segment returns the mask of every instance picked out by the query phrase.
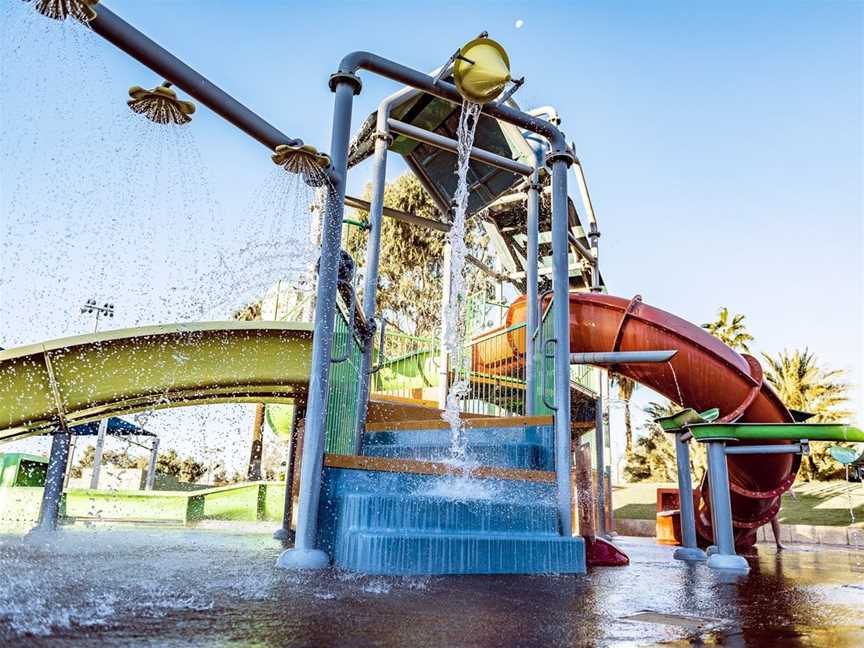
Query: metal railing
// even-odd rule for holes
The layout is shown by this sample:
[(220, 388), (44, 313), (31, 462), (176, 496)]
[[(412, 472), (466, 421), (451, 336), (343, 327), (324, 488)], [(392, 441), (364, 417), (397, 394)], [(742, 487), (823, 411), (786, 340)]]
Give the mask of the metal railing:
[(373, 375), (371, 392), (419, 400), (435, 400), (437, 386), (439, 382), (439, 355), (440, 343), (437, 339), (406, 334), (387, 328), (384, 337), (384, 348), (382, 352), (380, 341), (376, 339), (373, 354), (373, 365), (378, 368)]
[(362, 344), (343, 304), (337, 299), (338, 305), (336, 310), (327, 409), (327, 425), (325, 433), (325, 449), (326, 453), (354, 454), (357, 409), (356, 401), (360, 375), (362, 352)]
[(525, 357), (524, 350), (527, 325), (523, 323), (493, 331), (476, 338), (470, 342), (466, 350), (466, 357), (469, 358), (471, 367), (469, 392), (463, 402), (462, 412), (492, 416), (520, 416), (525, 414), (526, 402), (525, 396), (526, 390)]
[[(492, 416), (522, 416), (526, 414), (526, 375), (525, 338), (529, 333), (526, 324), (521, 323), (510, 327), (493, 330), (470, 341), (466, 347), (466, 355), (471, 367), (469, 392), (463, 400), (462, 412)], [(380, 343), (376, 338), (373, 358), (377, 371), (373, 376), (371, 393), (400, 397), (414, 400), (437, 401), (440, 378), (440, 341), (436, 338), (409, 335), (389, 329), (385, 332), (383, 354)], [(540, 329), (534, 333), (535, 372), (535, 415), (550, 415), (554, 413), (554, 329), (550, 302), (544, 311)], [(570, 373), (571, 384), (593, 394), (597, 392), (597, 370), (589, 365), (572, 365)]]

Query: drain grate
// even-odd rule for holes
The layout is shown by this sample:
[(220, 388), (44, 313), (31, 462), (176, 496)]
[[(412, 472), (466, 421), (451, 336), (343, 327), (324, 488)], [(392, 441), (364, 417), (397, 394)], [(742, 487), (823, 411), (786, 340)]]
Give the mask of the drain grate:
[(699, 629), (708, 626), (714, 626), (723, 622), (720, 619), (679, 614), (663, 613), (649, 610), (645, 610), (633, 614), (621, 617), (622, 620), (669, 625), (688, 628)]

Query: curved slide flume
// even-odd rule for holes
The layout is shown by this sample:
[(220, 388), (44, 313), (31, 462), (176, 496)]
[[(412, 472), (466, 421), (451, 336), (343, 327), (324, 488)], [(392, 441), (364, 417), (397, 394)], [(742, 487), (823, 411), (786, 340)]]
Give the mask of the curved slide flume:
[[(665, 311), (643, 303), (638, 296), (631, 300), (603, 294), (570, 293), (570, 347), (572, 352), (644, 351), (674, 349), (678, 351), (670, 363), (621, 365), (611, 368), (679, 404), (700, 411), (715, 407), (720, 410), (720, 420), (754, 423), (792, 423), (793, 417), (764, 379), (760, 365), (755, 358), (737, 353), (699, 327)], [(769, 521), (779, 509), (780, 496), (792, 485), (801, 459), (798, 455), (780, 454), (776, 455), (734, 455), (727, 457), (732, 495), (732, 508), (736, 545), (744, 548), (755, 543), (756, 529)], [(707, 480), (704, 479), (697, 493), (697, 530), (705, 541), (712, 542), (712, 537)]]
[(297, 395), (306, 391), (311, 362), (312, 326), (304, 323), (269, 322), (205, 322), (115, 330), (0, 351), (0, 441), (37, 434), (59, 425), (76, 425), (114, 415), (208, 403), (267, 402), (292, 402)]

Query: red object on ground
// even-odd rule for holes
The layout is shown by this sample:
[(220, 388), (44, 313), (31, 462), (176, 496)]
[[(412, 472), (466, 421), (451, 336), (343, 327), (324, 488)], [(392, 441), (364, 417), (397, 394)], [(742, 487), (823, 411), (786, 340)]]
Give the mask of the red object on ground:
[[(701, 411), (715, 407), (720, 409), (720, 420), (759, 423), (793, 423), (793, 417), (764, 379), (761, 367), (755, 358), (735, 352), (701, 328), (667, 312), (643, 303), (640, 296), (629, 299), (594, 293), (570, 293), (570, 352), (589, 352), (678, 350), (671, 361), (664, 364), (633, 364), (610, 367), (614, 371), (630, 378), (683, 406)], [(752, 546), (756, 539), (756, 529), (769, 521), (779, 509), (780, 496), (792, 485), (800, 463), (800, 455), (729, 455), (728, 461), (735, 540), (738, 547)], [(713, 542), (707, 480), (700, 485), (696, 519), (697, 531), (706, 542)], [(514, 315), (525, 315), (524, 303), (521, 297), (512, 307)]]
[(612, 543), (598, 537), (585, 537), (586, 557), (586, 562), (589, 567), (605, 566), (625, 566), (629, 564), (629, 557)]

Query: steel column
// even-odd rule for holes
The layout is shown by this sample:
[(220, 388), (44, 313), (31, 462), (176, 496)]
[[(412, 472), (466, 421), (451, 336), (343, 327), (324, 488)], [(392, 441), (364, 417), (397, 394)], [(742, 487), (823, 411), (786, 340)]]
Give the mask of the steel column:
[(603, 400), (603, 393), (601, 388), (600, 394), (595, 400), (595, 452), (597, 484), (598, 535), (603, 536), (607, 535), (606, 519), (605, 454), (604, 431)]
[(102, 457), (104, 448), (105, 440), (108, 424), (108, 419), (103, 419), (99, 422), (97, 438), (94, 455), (94, 461), (91, 474), (90, 489), (98, 489), (98, 486), (100, 477)]
[(71, 436), (69, 432), (58, 428), (53, 434), (49, 460), (40, 511), (38, 525), (30, 533), (37, 532), (55, 531), (58, 525), (59, 514), (69, 454)]
[(158, 452), (160, 441), (158, 437), (154, 437), (151, 447), (151, 451), (145, 485), (145, 490), (150, 491), (154, 489), (156, 468), (157, 466)]
[[(366, 251), (367, 255), (363, 303), (364, 315), (367, 322), (374, 322), (376, 309), (377, 286), (379, 274), (380, 244), (383, 221), (384, 195), (389, 136), (387, 132), (377, 131), (376, 135), (372, 189), (369, 213), (369, 228)], [(365, 426), (370, 388), (374, 332), (366, 341), (361, 361), (357, 404), (354, 454), (360, 454), (362, 447), (362, 436)]]
[(293, 515), (293, 486), (296, 468), (295, 464), (299, 421), (305, 418), (306, 406), (304, 402), (295, 402), (292, 418), (291, 436), (286, 463), (285, 482), (285, 495), (281, 527), (274, 532), (273, 538), (287, 544), (294, 542), (294, 533), (291, 528)]
[(526, 290), (528, 306), (526, 340), (526, 415), (531, 416), (536, 413), (536, 372), (534, 336), (540, 323), (538, 285), (540, 196), (542, 189), (540, 182), (540, 171), (542, 164), (543, 143), (532, 137), (528, 141), (535, 155), (535, 168), (528, 185), (526, 210), (527, 222), (527, 245)]
[(689, 443), (681, 438), (683, 431), (674, 433), (676, 453), (676, 458), (679, 498), (680, 522), (682, 537), (682, 547), (676, 549), (673, 555), (675, 559), (686, 561), (704, 561), (706, 557), (703, 551), (697, 547), (692, 483), (690, 469)]
[[(450, 295), (451, 279), (451, 245), (445, 240), (443, 251), (442, 284), (441, 312), (440, 319), (442, 325), (446, 321)], [(438, 389), (438, 407), (443, 410), (446, 409), (449, 386), (449, 355), (444, 344), (440, 344), (438, 355), (439, 358), (438, 363), (439, 382)]]
[(744, 558), (735, 554), (733, 526), (731, 510), (730, 491), (727, 462), (725, 451), (725, 443), (721, 441), (712, 441), (707, 443), (709, 482), (710, 493), (714, 524), (714, 539), (718, 551), (709, 557), (707, 563), (710, 568), (739, 571), (749, 571), (748, 563)]
[(331, 148), (331, 157), (335, 186), (330, 188), (322, 226), (322, 243), (319, 263), (318, 284), (307, 412), (302, 459), (296, 541), (295, 547), (284, 552), (277, 561), (277, 566), (288, 569), (322, 569), (329, 565), (329, 557), (323, 550), (316, 549), (324, 444), (326, 425), (328, 392), (337, 290), (336, 284), (341, 244), (341, 233), (347, 172), (347, 158), (350, 135), (353, 96), (359, 89), (359, 79), (339, 75), (333, 79), (335, 96)]
[(571, 474), (571, 453), (569, 335), (569, 318), (568, 233), (569, 229), (567, 183), (568, 159), (556, 155), (551, 161), (552, 171), (552, 233), (553, 255), (554, 335), (557, 340), (555, 347), (555, 404), (557, 408), (555, 415), (555, 460), (561, 535), (572, 535), (572, 489), (570, 484)]

